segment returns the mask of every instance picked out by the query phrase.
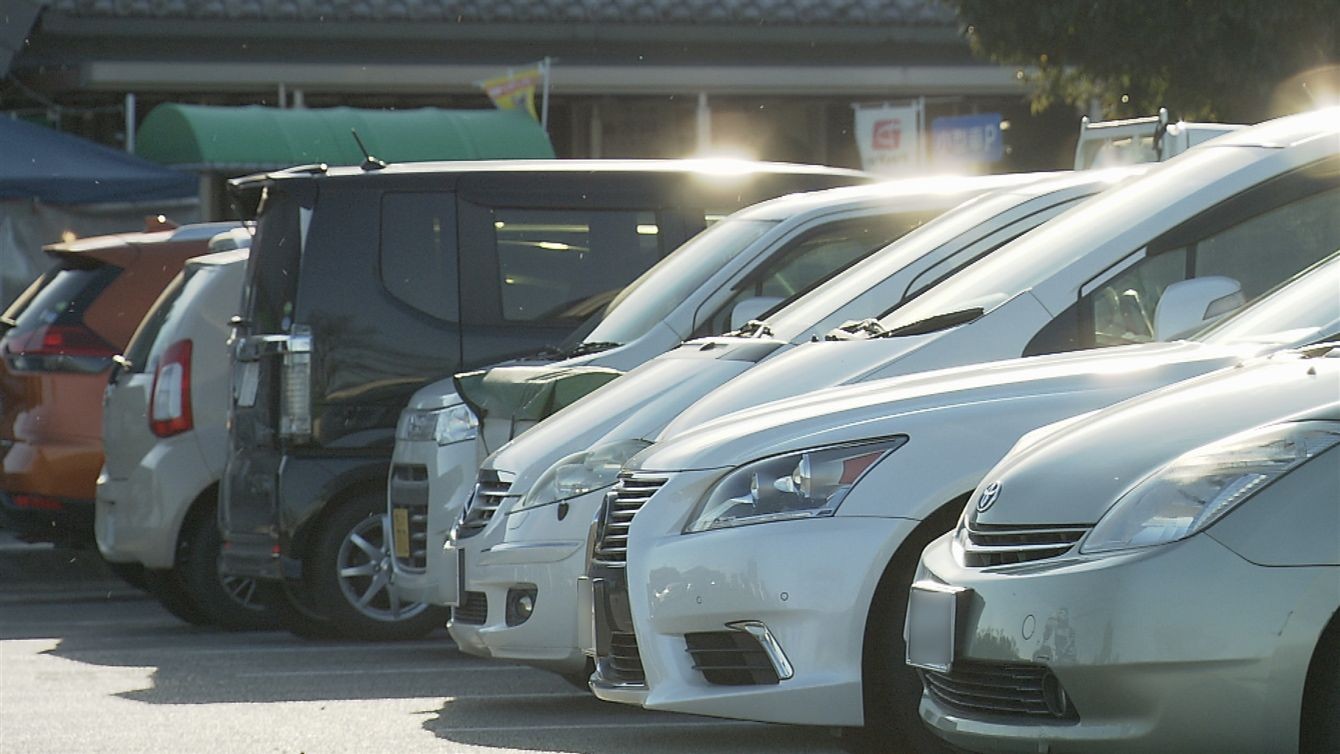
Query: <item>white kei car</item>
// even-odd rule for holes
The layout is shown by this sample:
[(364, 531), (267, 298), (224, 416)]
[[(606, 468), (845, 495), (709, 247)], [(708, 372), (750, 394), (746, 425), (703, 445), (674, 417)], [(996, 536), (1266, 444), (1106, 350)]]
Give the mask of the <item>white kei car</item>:
[(684, 244), (629, 285), (555, 354), (530, 358), (427, 385), (415, 394), (400, 418), (388, 486), (388, 512), (392, 519), (393, 586), (403, 601), (453, 605), (455, 573), (443, 576), (442, 546), (470, 494), (480, 462), (492, 451), (559, 407), (691, 337), (723, 333), (804, 294), (819, 283), (945, 211), (986, 191), (1032, 183), (1055, 173), (913, 179), (795, 194), (770, 200), (736, 212)]
[[(576, 635), (590, 611), (580, 603), (574, 577), (581, 573), (591, 522), (621, 463), (655, 439), (742, 408), (831, 386), (990, 360), (1152, 340), (1172, 319), (1159, 326), (1157, 306), (1164, 287), (1191, 277), (1224, 275), (1241, 280), (1249, 299), (1335, 249), (1339, 217), (1332, 211), (1340, 191), (1340, 108), (1271, 121), (1203, 144), (1060, 215), (904, 303), (910, 280), (895, 274), (888, 288), (859, 277), (864, 267), (881, 263), (879, 254), (829, 283), (836, 288), (858, 281), (870, 291), (848, 293), (836, 307), (825, 286), (747, 330), (750, 336), (694, 340), (653, 360), (556, 415), (491, 456), (480, 469), (478, 491), (449, 545), (464, 556), (465, 570), (462, 599), (448, 628), (464, 650), (578, 672), (585, 655)], [(1207, 283), (1172, 297), (1162, 309), (1212, 316), (1228, 311), (1243, 300), (1236, 285)], [(919, 238), (956, 219), (948, 214), (885, 251), (912, 255)], [(835, 310), (884, 318), (853, 323), (819, 340)]]
[(1329, 343), (1213, 375), (1130, 401), (1061, 427), (1039, 430), (986, 475), (956, 530), (933, 542), (922, 555), (908, 613), (908, 661), (918, 666), (926, 687), (920, 713), (937, 735), (969, 750), (1007, 752), (1340, 752), (1340, 343)]
[(865, 733), (888, 744), (915, 745), (924, 731), (916, 719), (921, 682), (903, 663), (902, 626), (908, 586), (923, 546), (952, 527), (970, 492), (1021, 437), (1041, 426), (1094, 411), (1140, 394), (1340, 333), (1340, 255), (1335, 255), (1255, 303), (1185, 340), (1001, 361), (833, 388), (731, 414), (658, 443), (630, 461), (611, 495), (597, 534), (591, 571), (597, 669), (591, 685), (599, 697), (665, 710), (777, 722), (866, 727)]
[[(192, 258), (147, 314), (118, 363), (104, 396), (103, 431), (104, 465), (96, 484), (95, 533), (100, 551), (107, 561), (144, 567), (148, 589), (171, 612), (186, 621), (233, 629), (273, 627), (275, 617), (255, 579), (221, 577), (216, 567), (221, 545), (216, 518), (217, 487), (227, 454), (227, 409), (229, 372), (228, 319), (237, 311), (249, 252), (244, 248)], [(211, 242), (211, 249), (250, 245), (250, 232), (241, 229)]]
[[(706, 349), (722, 348), (724, 362), (671, 361), (669, 371), (663, 355), (564, 410), (497, 451), (486, 462), (474, 501), (455, 532), (444, 559), (463, 558), (466, 565), (464, 595), (449, 627), (458, 644), (471, 653), (523, 661), (584, 679), (587, 661), (576, 643), (575, 585), (585, 568), (585, 544), (603, 489), (611, 484), (620, 464), (646, 443), (624, 443), (603, 454), (567, 462), (572, 478), (518, 479), (510, 492), (502, 487), (511, 479), (508, 469), (531, 469), (537, 476), (551, 464), (627, 420), (662, 417), (661, 410), (680, 410), (756, 361), (816, 339), (845, 322), (856, 322), (923, 293), (936, 282), (1118, 181), (1144, 171), (1139, 168), (1065, 175), (981, 196), (951, 211), (850, 268), (744, 332), (707, 341)], [(501, 516), (492, 515), (507, 496), (532, 491)], [(532, 528), (520, 528), (524, 520), (544, 533), (544, 539), (532, 538)], [(765, 329), (770, 337), (762, 340), (752, 335)], [(554, 485), (566, 485), (567, 492), (554, 492)], [(517, 609), (526, 611), (526, 620), (518, 620)], [(655, 411), (637, 412), (649, 404)]]

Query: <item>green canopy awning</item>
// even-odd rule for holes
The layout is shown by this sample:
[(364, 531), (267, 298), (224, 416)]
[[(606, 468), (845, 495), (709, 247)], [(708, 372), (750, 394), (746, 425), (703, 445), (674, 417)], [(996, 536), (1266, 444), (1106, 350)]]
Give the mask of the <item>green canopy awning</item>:
[(358, 165), (364, 158), (350, 132), (354, 128), (372, 155), (389, 162), (555, 157), (547, 135), (537, 122), (524, 113), (498, 110), (447, 110), (432, 108), (409, 110), (371, 110), (342, 107), (317, 109), (280, 109), (257, 106), (228, 107), (169, 104), (159, 105), (148, 114), (137, 132), (138, 156), (178, 168), (236, 171), (268, 170), (302, 164)]

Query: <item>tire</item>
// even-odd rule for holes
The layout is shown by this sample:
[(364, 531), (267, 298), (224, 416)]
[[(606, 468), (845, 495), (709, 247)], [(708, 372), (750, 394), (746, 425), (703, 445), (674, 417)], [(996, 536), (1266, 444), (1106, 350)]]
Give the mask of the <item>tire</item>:
[(273, 606), (280, 626), (298, 637), (310, 640), (328, 640), (342, 638), (341, 633), (328, 618), (315, 612), (313, 608), (306, 604), (295, 588), (302, 586), (283, 582), (275, 583), (277, 597)]
[(342, 637), (370, 641), (417, 639), (446, 624), (449, 614), (448, 609), (423, 603), (402, 603), (389, 588), (391, 574), (389, 553), (385, 552), (385, 493), (365, 492), (347, 498), (329, 513), (316, 535), (303, 568), (313, 607), (328, 619)]
[(843, 738), (850, 752), (949, 752), (954, 750), (926, 728), (920, 717), (919, 708), (922, 692), (920, 676), (905, 663), (906, 649), (903, 635), (910, 585), (913, 580), (922, 550), (933, 540), (952, 528), (961, 510), (963, 501), (956, 501), (932, 515), (904, 542), (885, 571), (877, 588), (866, 627), (862, 673), (865, 727), (843, 731)]
[(212, 623), (186, 591), (174, 571), (145, 569), (144, 573), (146, 589), (170, 614), (186, 623), (196, 626), (206, 626)]
[(127, 584), (146, 593), (150, 591), (146, 570), (141, 563), (116, 563), (103, 559), (103, 563), (108, 570)]
[(1301, 754), (1332, 754), (1340, 750), (1340, 614), (1336, 615), (1323, 635), (1309, 667), (1302, 707), (1299, 750)]
[(193, 513), (183, 538), (175, 574), (189, 597), (211, 624), (228, 631), (270, 630), (279, 627), (278, 616), (273, 606), (278, 596), (275, 586), (253, 578), (226, 577), (219, 572), (218, 563), (222, 545), (222, 540), (217, 524), (216, 505), (207, 502), (203, 509)]

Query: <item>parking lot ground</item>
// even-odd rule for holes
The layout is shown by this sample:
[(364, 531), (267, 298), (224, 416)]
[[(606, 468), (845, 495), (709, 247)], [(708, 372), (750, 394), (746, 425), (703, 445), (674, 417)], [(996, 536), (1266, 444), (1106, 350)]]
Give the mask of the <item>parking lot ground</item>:
[(459, 653), (443, 631), (421, 641), (385, 644), (305, 641), (281, 632), (234, 634), (182, 624), (146, 598), (58, 551), (47, 554), (52, 562), (70, 565), (68, 572), (33, 573), (32, 564), (16, 562), (34, 551), (0, 547), (0, 575), (26, 577), (28, 583), (0, 582), (0, 752), (151, 752), (176, 751), (261, 752), (639, 752), (837, 752), (841, 748), (828, 730), (754, 724), (650, 712), (599, 701), (552, 675), (521, 666), (485, 661)]

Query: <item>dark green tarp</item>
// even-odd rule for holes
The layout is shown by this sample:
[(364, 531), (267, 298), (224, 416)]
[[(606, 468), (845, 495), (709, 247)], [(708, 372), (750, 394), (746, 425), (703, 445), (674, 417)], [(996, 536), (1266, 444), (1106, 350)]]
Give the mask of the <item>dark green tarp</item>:
[(162, 164), (182, 168), (235, 171), (266, 170), (302, 164), (358, 165), (364, 158), (350, 132), (355, 129), (371, 154), (389, 162), (555, 157), (552, 147), (542, 127), (525, 113), (495, 110), (447, 110), (432, 108), (408, 110), (371, 110), (342, 107), (315, 109), (279, 109), (256, 106), (220, 107), (168, 103), (154, 108), (141, 124), (137, 135), (138, 155)]

